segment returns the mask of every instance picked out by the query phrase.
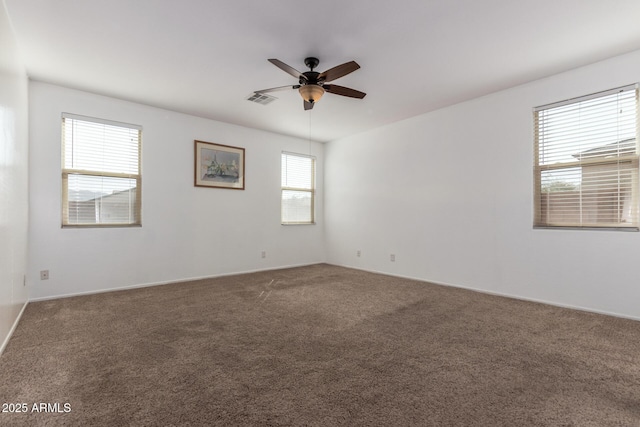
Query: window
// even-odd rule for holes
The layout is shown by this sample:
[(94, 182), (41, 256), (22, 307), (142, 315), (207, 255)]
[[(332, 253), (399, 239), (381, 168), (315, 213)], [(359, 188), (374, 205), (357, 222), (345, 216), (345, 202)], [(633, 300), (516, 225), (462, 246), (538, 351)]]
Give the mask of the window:
[(141, 126), (114, 122), (64, 113), (62, 117), (62, 226), (126, 226), (141, 225), (141, 181), (140, 168)]
[(281, 206), (281, 220), (282, 224), (311, 224), (315, 223), (314, 216), (315, 182), (315, 158), (310, 156), (288, 153), (283, 152), (281, 162), (281, 183), (282, 187)]
[(534, 109), (535, 133), (535, 164), (534, 169), (535, 191), (534, 227), (602, 228), (631, 230), (638, 231), (639, 219), (638, 152), (638, 85), (632, 85), (540, 107)]

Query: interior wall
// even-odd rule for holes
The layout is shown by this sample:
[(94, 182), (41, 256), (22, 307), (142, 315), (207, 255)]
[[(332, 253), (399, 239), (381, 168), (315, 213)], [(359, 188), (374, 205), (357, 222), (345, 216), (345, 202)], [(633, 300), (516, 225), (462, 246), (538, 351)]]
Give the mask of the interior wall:
[(496, 293), (640, 319), (640, 270), (636, 267), (640, 249), (640, 232), (533, 229), (533, 107), (640, 81), (640, 51), (632, 53), (446, 108), (362, 134), (329, 143), (325, 148), (325, 205), (327, 258), (330, 263), (415, 278)]
[(28, 293), (24, 278), (27, 271), (28, 209), (28, 80), (20, 58), (4, 3), (0, 0), (0, 354), (4, 348), (13, 327), (28, 298)]
[[(325, 261), (323, 241), (323, 145), (316, 143), (191, 116), (39, 82), (30, 82), (30, 125), (31, 235), (29, 243), (29, 276), (33, 282), (31, 298), (38, 299), (118, 288), (316, 263)], [(136, 124), (143, 126), (142, 159), (142, 227), (126, 228), (61, 228), (61, 116), (65, 112)], [(311, 154), (317, 157), (317, 225), (284, 226), (280, 225), (280, 156), (282, 151)], [(245, 191), (194, 187), (194, 139), (245, 148)], [(40, 280), (40, 270), (49, 270), (49, 280)], [(266, 259), (260, 256), (266, 250)]]

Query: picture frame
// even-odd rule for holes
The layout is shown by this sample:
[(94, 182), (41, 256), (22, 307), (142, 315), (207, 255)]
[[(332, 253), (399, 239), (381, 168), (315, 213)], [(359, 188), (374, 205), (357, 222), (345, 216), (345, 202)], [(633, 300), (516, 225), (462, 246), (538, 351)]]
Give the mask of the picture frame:
[(245, 149), (243, 148), (195, 140), (194, 143), (195, 154), (194, 179), (194, 185), (198, 187), (206, 187), (245, 190)]

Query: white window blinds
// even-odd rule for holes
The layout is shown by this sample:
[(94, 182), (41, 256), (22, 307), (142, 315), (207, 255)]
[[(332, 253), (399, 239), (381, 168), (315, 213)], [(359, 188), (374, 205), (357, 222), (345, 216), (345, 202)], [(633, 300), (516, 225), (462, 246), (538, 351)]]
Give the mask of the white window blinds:
[(315, 158), (308, 156), (283, 152), (281, 160), (281, 183), (282, 187), (281, 202), (281, 222), (284, 224), (313, 224), (315, 220), (314, 218), (315, 178)]
[(608, 228), (638, 230), (639, 220), (638, 175), (638, 85), (631, 85), (534, 109), (535, 135), (535, 164), (534, 168), (535, 190), (535, 204), (534, 227)]
[(141, 224), (141, 179), (140, 170), (141, 126), (114, 122), (64, 113), (62, 117), (62, 177), (63, 187), (62, 226), (124, 226)]

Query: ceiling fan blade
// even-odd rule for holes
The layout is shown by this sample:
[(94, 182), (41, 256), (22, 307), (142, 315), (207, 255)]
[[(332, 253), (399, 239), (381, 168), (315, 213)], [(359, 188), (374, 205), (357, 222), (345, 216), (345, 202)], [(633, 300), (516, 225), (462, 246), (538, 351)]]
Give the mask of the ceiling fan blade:
[(351, 61), (332, 68), (322, 73), (318, 76), (318, 80), (326, 82), (330, 82), (346, 75), (360, 68), (360, 67), (355, 61)]
[(361, 99), (365, 97), (366, 93), (358, 91), (354, 89), (349, 88), (337, 85), (323, 85), (324, 90), (327, 92), (338, 95)]
[(303, 100), (304, 106), (304, 110), (311, 110), (313, 108), (314, 104), (315, 103), (313, 103), (306, 101)]
[(295, 77), (299, 79), (302, 79), (307, 80), (307, 77), (302, 74), (302, 73), (290, 66), (277, 59), (268, 59), (268, 61), (282, 70)]
[(258, 93), (256, 94), (262, 93), (278, 91), (292, 89), (296, 89), (300, 88), (300, 85), (286, 85), (288, 86), (284, 86), (266, 89), (254, 91), (254, 93)]

